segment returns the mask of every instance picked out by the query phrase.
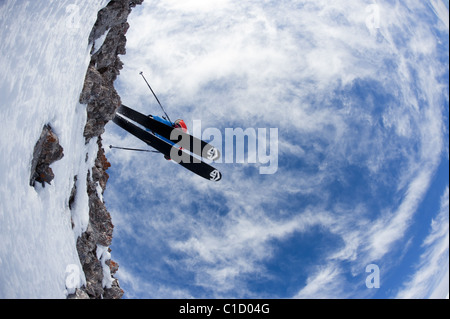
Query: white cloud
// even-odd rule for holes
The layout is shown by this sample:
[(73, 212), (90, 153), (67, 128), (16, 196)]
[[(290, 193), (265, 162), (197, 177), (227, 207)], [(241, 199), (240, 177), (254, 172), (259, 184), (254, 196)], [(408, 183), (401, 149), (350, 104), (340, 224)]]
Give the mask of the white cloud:
[(182, 2), (174, 0), (168, 0), (170, 1), (165, 1), (164, 6), (171, 10), (183, 12), (183, 13), (188, 12), (206, 12), (208, 13), (226, 8), (226, 5), (230, 2), (227, 0), (219, 0), (215, 1), (203, 0), (186, 0)]
[(343, 292), (345, 289), (342, 270), (334, 264), (329, 265), (324, 267), (319, 267), (316, 273), (312, 274), (307, 280), (306, 286), (299, 291), (297, 295), (294, 296), (295, 299), (327, 299), (344, 298), (349, 295)]
[[(259, 273), (263, 277), (266, 270), (261, 265), (262, 261), (272, 258), (274, 249), (269, 245), (272, 240), (282, 240), (296, 233), (304, 232), (315, 225), (321, 227), (332, 223), (332, 216), (325, 213), (318, 213), (306, 212), (292, 219), (282, 220), (272, 219), (255, 209), (246, 211), (234, 211), (229, 218), (225, 221), (225, 225), (220, 226), (208, 223), (191, 225), (185, 227), (193, 227), (190, 238), (186, 241), (173, 241), (170, 247), (187, 255), (180, 264), (195, 270), (197, 285), (213, 290), (217, 293), (225, 294), (232, 292), (236, 294), (236, 287), (244, 276), (254, 273)], [(245, 290), (238, 293), (243, 296)], [(236, 203), (236, 207), (244, 207)], [(241, 289), (246, 289), (244, 284)]]
[(408, 281), (404, 283), (404, 287), (397, 294), (396, 298), (433, 298), (448, 298), (449, 286), (449, 189), (448, 185), (441, 199), (441, 206), (440, 211), (431, 224), (430, 233), (424, 241), (422, 246), (425, 251), (420, 257), (420, 261), (414, 274)]
[(369, 231), (371, 235), (368, 239), (370, 244), (367, 247), (369, 254), (369, 258), (372, 260), (378, 260), (380, 259), (391, 250), (393, 244), (404, 237), (406, 231), (412, 223), (412, 219), (429, 186), (430, 182), (431, 176), (434, 171), (424, 170), (413, 180), (409, 186), (404, 199), (401, 203), (396, 211), (387, 213), (387, 216), (383, 216), (375, 222)]
[(449, 27), (449, 15), (448, 0), (447, 3), (447, 7), (445, 4), (442, 0), (430, 0), (430, 4), (431, 4), (436, 15), (446, 28), (448, 33)]

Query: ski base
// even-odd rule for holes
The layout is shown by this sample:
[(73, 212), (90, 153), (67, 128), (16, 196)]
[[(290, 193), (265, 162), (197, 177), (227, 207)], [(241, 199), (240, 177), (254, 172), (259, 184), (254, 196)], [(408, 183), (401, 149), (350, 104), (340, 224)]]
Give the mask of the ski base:
[(117, 115), (113, 118), (113, 122), (125, 130), (141, 140), (178, 164), (198, 175), (206, 179), (216, 182), (222, 180), (222, 175), (219, 170), (216, 169), (204, 162), (181, 149), (178, 148), (164, 141), (152, 134), (142, 129), (121, 116), (116, 114)]
[(117, 111), (120, 114), (132, 120), (163, 137), (169, 140), (183, 148), (197, 155), (212, 161), (219, 159), (221, 155), (219, 150), (210, 144), (189, 134), (186, 133), (179, 129), (169, 126), (154, 119), (151, 115), (147, 116), (124, 105), (121, 105)]

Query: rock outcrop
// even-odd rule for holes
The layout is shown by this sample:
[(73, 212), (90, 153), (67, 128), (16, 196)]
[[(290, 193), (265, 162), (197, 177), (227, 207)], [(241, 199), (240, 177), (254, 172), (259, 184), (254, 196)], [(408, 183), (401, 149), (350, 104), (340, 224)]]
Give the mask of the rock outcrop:
[(36, 182), (41, 183), (44, 188), (46, 183), (49, 185), (54, 178), (54, 173), (50, 166), (53, 163), (63, 158), (63, 149), (59, 142), (58, 136), (53, 131), (50, 125), (45, 125), (42, 131), (39, 139), (34, 148), (30, 180), (30, 185), (34, 186)]
[[(113, 85), (123, 66), (119, 56), (126, 53), (125, 47), (126, 41), (125, 35), (129, 27), (127, 19), (133, 7), (143, 2), (143, 0), (111, 0), (106, 7), (99, 11), (97, 20), (90, 35), (89, 40), (92, 44), (91, 61), (87, 71), (84, 86), (80, 96), (80, 103), (87, 105), (87, 121), (84, 131), (84, 136), (87, 144), (94, 138), (97, 138), (98, 150), (95, 166), (87, 174), (86, 179), (89, 202), (89, 223), (86, 231), (78, 238), (77, 249), (86, 279), (86, 285), (67, 298), (78, 299), (90, 298), (121, 299), (124, 293), (117, 279), (113, 279), (109, 287), (105, 287), (103, 283), (104, 274), (102, 264), (97, 255), (98, 246), (107, 247), (111, 245), (114, 227), (109, 213), (101, 197), (105, 189), (109, 177), (106, 171), (110, 165), (106, 158), (102, 143), (101, 134), (103, 134), (105, 125), (113, 118), (116, 110), (121, 104), (121, 100)], [(118, 269), (118, 264), (111, 260), (106, 260), (112, 277)], [(98, 40), (104, 38), (102, 45), (98, 48)], [(99, 195), (98, 184), (102, 190)], [(75, 187), (72, 193), (76, 192)]]
[(96, 45), (93, 45), (91, 61), (90, 65), (87, 71), (85, 83), (83, 90), (80, 97), (80, 102), (87, 105), (87, 123), (85, 127), (84, 135), (87, 141), (94, 137), (99, 136), (104, 132), (104, 127), (114, 116), (116, 110), (122, 102), (113, 85), (123, 66), (119, 56), (126, 54), (126, 39), (125, 35), (129, 27), (127, 19), (133, 7), (143, 2), (143, 0), (128, 1), (124, 0), (112, 0), (105, 8), (99, 11), (97, 20), (89, 37), (89, 41), (94, 44), (106, 34), (104, 41), (100, 48), (95, 53)]

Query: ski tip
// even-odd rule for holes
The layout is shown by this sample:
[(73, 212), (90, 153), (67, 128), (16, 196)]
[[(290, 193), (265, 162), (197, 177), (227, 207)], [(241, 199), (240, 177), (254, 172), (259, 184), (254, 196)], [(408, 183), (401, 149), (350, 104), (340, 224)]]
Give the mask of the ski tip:
[(221, 153), (220, 152), (217, 148), (214, 147), (210, 149), (206, 152), (206, 158), (212, 161), (216, 161), (217, 160), (221, 157)]
[(222, 175), (219, 170), (215, 170), (211, 172), (210, 176), (210, 180), (213, 181), (217, 182), (221, 180), (222, 179)]

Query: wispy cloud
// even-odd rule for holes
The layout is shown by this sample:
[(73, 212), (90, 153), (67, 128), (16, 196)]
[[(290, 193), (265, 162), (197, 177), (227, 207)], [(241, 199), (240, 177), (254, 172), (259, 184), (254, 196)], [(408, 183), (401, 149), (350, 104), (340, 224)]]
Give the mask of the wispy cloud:
[(342, 270), (338, 266), (334, 264), (329, 265), (324, 267), (318, 267), (319, 269), (309, 277), (304, 288), (302, 288), (294, 298), (301, 299), (329, 299), (344, 298), (350, 296), (350, 294), (344, 292), (346, 288), (342, 283), (346, 281), (343, 278), (343, 274)]
[(436, 217), (432, 221), (429, 234), (422, 245), (425, 252), (421, 255), (419, 264), (416, 267), (416, 271), (407, 282), (404, 283), (404, 287), (399, 291), (396, 298), (448, 298), (449, 288), (449, 188), (447, 187), (441, 199), (441, 207), (439, 212)]
[(449, 28), (449, 15), (448, 0), (446, 6), (443, 0), (430, 0), (430, 3), (434, 11), (444, 26), (445, 26), (448, 32)]

